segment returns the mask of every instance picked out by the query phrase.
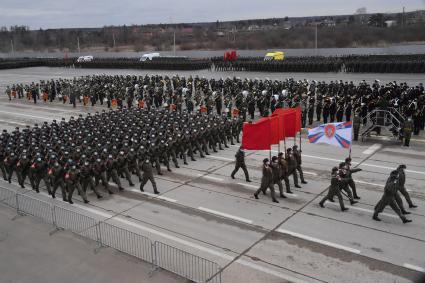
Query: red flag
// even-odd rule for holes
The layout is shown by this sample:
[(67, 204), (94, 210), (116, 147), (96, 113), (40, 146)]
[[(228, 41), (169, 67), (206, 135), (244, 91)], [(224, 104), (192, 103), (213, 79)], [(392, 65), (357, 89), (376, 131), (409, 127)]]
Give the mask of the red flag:
[(267, 119), (262, 119), (256, 123), (252, 124), (248, 123), (244, 123), (243, 127), (242, 146), (243, 149), (252, 150), (270, 150), (271, 132), (271, 124), (270, 119), (266, 118)]
[(277, 123), (277, 128), (279, 142), (280, 141), (284, 139), (285, 139), (285, 130), (283, 124), (284, 126), (284, 119), (283, 115), (274, 114), (273, 113), (271, 117), (276, 117), (278, 122)]
[(295, 137), (297, 132), (297, 112), (295, 111), (289, 111), (283, 115), (284, 125), (285, 133), (285, 137)]
[(288, 137), (295, 137), (297, 132), (301, 131), (301, 110), (298, 106), (298, 108), (279, 108), (274, 111), (272, 116), (278, 115), (280, 118), (280, 123), (279, 127), (283, 127), (282, 139)]

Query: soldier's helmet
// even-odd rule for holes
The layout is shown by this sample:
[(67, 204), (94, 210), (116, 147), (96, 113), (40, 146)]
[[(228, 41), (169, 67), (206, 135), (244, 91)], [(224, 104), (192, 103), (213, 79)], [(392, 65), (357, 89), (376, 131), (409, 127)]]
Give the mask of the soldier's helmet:
[(398, 168), (405, 169), (406, 169), (406, 165), (402, 164), (398, 166)]

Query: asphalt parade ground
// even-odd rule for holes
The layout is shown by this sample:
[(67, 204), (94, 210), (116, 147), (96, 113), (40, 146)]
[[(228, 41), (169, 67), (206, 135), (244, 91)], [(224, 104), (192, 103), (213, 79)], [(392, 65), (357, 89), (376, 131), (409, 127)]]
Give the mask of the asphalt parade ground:
[[(190, 252), (216, 262), (223, 268), (222, 282), (412, 282), (425, 273), (425, 142), (420, 138), (412, 139), (410, 148), (402, 147), (398, 142), (372, 138), (364, 142), (355, 142), (352, 147), (352, 164), (364, 170), (354, 174), (360, 201), (352, 207), (345, 198), (348, 212), (341, 212), (338, 203), (326, 202), (323, 209), (318, 204), (330, 183), (330, 168), (336, 166), (348, 156), (348, 151), (326, 145), (309, 144), (304, 133), (302, 140), (303, 169), (308, 184), (303, 184), (301, 189), (296, 189), (290, 176), (291, 188), (294, 194), (287, 194), (287, 199), (278, 198), (279, 203), (273, 203), (269, 192), (256, 200), (252, 194), (259, 188), (262, 159), (269, 157), (270, 151), (247, 151), (246, 162), (253, 183), (246, 183), (241, 169), (236, 175), (236, 179), (231, 179), (230, 174), (234, 167), (234, 157), (239, 145), (232, 146), (204, 158), (195, 155), (196, 160), (184, 165), (179, 161), (180, 169), (172, 168), (172, 172), (163, 171), (163, 176), (154, 175), (161, 195), (155, 195), (149, 182), (145, 187), (145, 193), (140, 192), (136, 177), (136, 187), (129, 187), (127, 180), (121, 180), (126, 191), (120, 192), (111, 184), (115, 194), (108, 196), (101, 188), (104, 198), (99, 201), (93, 193), (88, 194), (89, 204), (83, 204), (78, 195), (74, 196), (75, 204), (71, 205), (61, 201), (60, 197), (54, 200), (50, 198), (44, 188), (39, 195), (33, 192), (28, 184), (25, 189), (19, 188), (16, 181), (9, 184), (1, 180), (0, 185), (116, 225)], [(35, 105), (27, 100), (10, 100), (2, 94), (0, 101), (0, 128), (11, 130), (15, 127), (30, 125), (100, 110), (104, 107), (86, 107), (79, 105), (74, 109), (68, 104), (39, 102)], [(381, 215), (381, 223), (372, 220), (374, 206), (382, 196), (384, 185), (389, 175), (400, 164), (406, 164), (406, 187), (418, 208), (408, 209), (412, 223), (404, 224), (392, 210), (387, 208)], [(96, 70), (76, 70), (72, 75), (70, 70), (42, 68), (30, 68), (19, 70), (0, 71), (0, 85), (44, 79), (97, 73)], [(380, 79), (413, 82), (420, 81), (419, 77), (411, 76), (409, 80), (394, 76)], [(98, 73), (127, 73), (122, 70), (104, 70)], [(278, 146), (274, 146), (270, 153), (277, 156)], [(294, 144), (293, 138), (286, 141), (288, 147)], [(313, 74), (302, 78), (310, 78), (318, 75)], [(239, 77), (244, 78), (244, 73), (237, 73)], [(283, 141), (280, 148), (284, 149)]]

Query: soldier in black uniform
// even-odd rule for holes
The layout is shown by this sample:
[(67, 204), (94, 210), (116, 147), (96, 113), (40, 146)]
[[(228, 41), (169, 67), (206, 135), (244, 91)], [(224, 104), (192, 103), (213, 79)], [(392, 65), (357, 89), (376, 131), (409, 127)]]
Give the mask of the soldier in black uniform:
[(235, 155), (236, 160), (235, 163), (235, 168), (231, 174), (231, 178), (234, 179), (236, 174), (241, 167), (244, 172), (246, 181), (249, 182), (251, 182), (245, 162), (245, 153), (243, 149), (241, 148), (239, 148), (239, 149)]
[(143, 175), (142, 177), (142, 181), (140, 185), (140, 189), (143, 193), (144, 191), (144, 187), (148, 180), (149, 181), (150, 181), (153, 187), (154, 191), (155, 194), (159, 194), (159, 192), (157, 189), (156, 183), (154, 179), (153, 173), (153, 169), (149, 159), (146, 159), (142, 166)]
[(63, 201), (68, 201), (65, 183), (64, 182), (65, 172), (63, 168), (59, 163), (58, 161), (55, 161), (49, 169), (48, 171), (48, 175), (52, 184), (52, 198), (55, 198), (56, 192), (59, 186), (61, 189), (62, 197)]
[(412, 222), (412, 220), (407, 219), (401, 212), (395, 200), (395, 196), (399, 187), (399, 179), (398, 181), (399, 172), (395, 170), (391, 172), (390, 176), (387, 181), (384, 190), (384, 194), (380, 200), (375, 207), (375, 213), (374, 211), (373, 219), (377, 221), (382, 221), (378, 216), (384, 209), (388, 204), (392, 208), (404, 223)]
[(304, 178), (302, 167), (301, 168), (302, 159), (301, 155), (302, 151), (299, 151), (297, 145), (295, 145), (294, 144), (292, 153), (295, 159), (297, 164), (296, 169), (298, 172), (300, 176), (301, 183), (303, 184), (307, 184), (307, 183)]
[(278, 203), (279, 203), (275, 196), (275, 192), (273, 184), (273, 174), (272, 169), (269, 164), (269, 159), (267, 158), (263, 160), (263, 167), (262, 171), (263, 173), (261, 181), (261, 185), (259, 189), (254, 193), (254, 197), (258, 200), (258, 194), (261, 192), (265, 193), (268, 188), (270, 189), (273, 202)]
[(288, 176), (293, 175), (294, 184), (296, 188), (301, 188), (301, 187), (298, 182), (297, 166), (297, 162), (295, 157), (292, 152), (292, 148), (288, 148), (286, 154), (285, 159), (288, 165)]
[(352, 190), (354, 199), (360, 199), (360, 198), (357, 194), (356, 187), (355, 183), (352, 177), (352, 173), (355, 173), (363, 170), (360, 168), (351, 168), (351, 158), (349, 157), (345, 159), (345, 168), (348, 180), (348, 184), (349, 186)]
[(399, 182), (399, 186), (398, 191), (404, 196), (406, 200), (409, 205), (409, 208), (416, 208), (417, 206), (413, 204), (412, 200), (411, 200), (410, 196), (405, 187), (406, 177), (405, 173), (406, 165), (403, 164), (398, 166), (397, 170), (399, 174), (398, 177)]
[(329, 188), (328, 193), (319, 203), (319, 205), (323, 208), (326, 201), (326, 200), (333, 201), (334, 196), (337, 196), (340, 204), (341, 211), (345, 211), (349, 209), (345, 207), (340, 189), (340, 182), (342, 182), (349, 181), (342, 177), (338, 174), (338, 168), (333, 166), (332, 170), (331, 175), (331, 184)]
[(72, 198), (74, 190), (77, 189), (77, 190), (79, 194), (82, 198), (85, 204), (90, 202), (87, 199), (85, 191), (81, 188), (80, 181), (80, 171), (75, 164), (72, 161), (68, 163), (68, 168), (65, 174), (65, 182), (69, 193), (68, 196), (68, 203), (73, 204)]

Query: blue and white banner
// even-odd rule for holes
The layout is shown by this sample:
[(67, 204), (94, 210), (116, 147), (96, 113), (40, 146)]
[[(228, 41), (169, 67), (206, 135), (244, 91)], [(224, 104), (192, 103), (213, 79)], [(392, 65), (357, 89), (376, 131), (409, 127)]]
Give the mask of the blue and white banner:
[(352, 121), (347, 122), (333, 123), (324, 124), (312, 129), (308, 129), (308, 138), (310, 143), (323, 143), (333, 145), (344, 148), (350, 148), (352, 140)]

